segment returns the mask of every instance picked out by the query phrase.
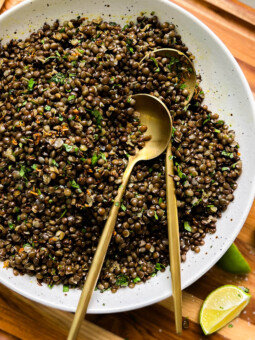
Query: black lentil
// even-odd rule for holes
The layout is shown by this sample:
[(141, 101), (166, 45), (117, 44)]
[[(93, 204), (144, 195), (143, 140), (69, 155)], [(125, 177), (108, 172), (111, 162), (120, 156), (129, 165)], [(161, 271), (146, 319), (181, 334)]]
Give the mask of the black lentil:
[[(217, 219), (232, 201), (242, 167), (234, 131), (203, 103), (204, 94), (199, 84), (201, 79), (198, 75), (195, 94), (189, 105), (185, 107), (184, 102), (189, 94), (180, 76), (183, 72), (190, 72), (181, 58), (177, 60), (155, 56), (153, 52), (140, 64), (145, 54), (159, 48), (168, 47), (175, 48), (194, 58), (171, 23), (160, 23), (156, 16), (148, 17), (142, 16), (137, 18), (137, 23), (131, 22), (123, 28), (116, 24), (95, 20), (87, 22), (80, 18), (61, 24), (57, 21), (51, 25), (47, 24), (24, 40), (13, 40), (0, 47), (0, 257), (6, 267), (12, 267), (15, 275), (27, 273), (50, 285), (59, 284), (82, 287), (111, 206), (118, 189), (129, 155), (135, 154), (135, 148), (144, 146), (148, 136), (143, 136), (147, 128), (141, 125), (132, 94), (139, 93), (149, 93), (159, 98), (167, 105), (173, 117), (172, 146), (180, 230), (180, 250), (182, 262), (186, 260), (186, 254), (190, 249), (198, 253), (207, 233), (215, 233)], [(141, 162), (134, 169), (120, 208), (115, 230), (97, 286), (102, 291), (110, 289), (115, 293), (120, 286), (134, 287), (138, 282), (145, 282), (168, 265), (168, 248), (166, 210), (166, 193), (164, 155), (150, 162)]]

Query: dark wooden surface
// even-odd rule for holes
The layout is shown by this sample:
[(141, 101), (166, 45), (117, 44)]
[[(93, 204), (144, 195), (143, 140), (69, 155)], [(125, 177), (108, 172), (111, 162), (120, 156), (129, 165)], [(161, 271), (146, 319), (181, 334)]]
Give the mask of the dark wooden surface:
[[(170, 298), (152, 306), (130, 312), (106, 315), (88, 315), (83, 324), (79, 339), (94, 340), (113, 340), (117, 339), (140, 340), (144, 339), (149, 340), (158, 339), (162, 340), (171, 339), (203, 339), (218, 340), (222, 339), (237, 340), (255, 340), (255, 334), (255, 202), (242, 230), (238, 236), (236, 243), (252, 267), (252, 272), (246, 276), (239, 276), (223, 272), (219, 267), (215, 266), (199, 280), (183, 292), (183, 316), (189, 318), (189, 328), (184, 330), (181, 338), (175, 335), (174, 317), (172, 310), (172, 302)], [(255, 95), (255, 31), (254, 10), (247, 6), (243, 5), (237, 0), (171, 0), (191, 12), (213, 30), (227, 46), (235, 57), (242, 69)], [(16, 339), (29, 340), (58, 340), (65, 339), (73, 316), (69, 313), (56, 310), (41, 305), (28, 300), (0, 285), (0, 340), (12, 340)], [(252, 299), (250, 303), (237, 319), (232, 322), (233, 328), (226, 327), (217, 333), (208, 337), (204, 337), (198, 322), (198, 315), (202, 302), (211, 291), (224, 284), (234, 284), (248, 287), (252, 295)], [(1, 10), (3, 11), (22, 1), (17, 0), (7, 0)]]

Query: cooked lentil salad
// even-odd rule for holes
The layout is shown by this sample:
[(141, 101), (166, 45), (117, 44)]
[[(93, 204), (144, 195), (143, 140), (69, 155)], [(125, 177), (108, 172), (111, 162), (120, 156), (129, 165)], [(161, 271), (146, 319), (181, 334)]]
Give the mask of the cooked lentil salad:
[[(198, 253), (207, 233), (215, 233), (217, 220), (233, 199), (242, 166), (234, 133), (216, 113), (212, 113), (203, 102), (204, 96), (198, 76), (195, 94), (189, 105), (183, 104), (189, 94), (180, 76), (185, 68), (179, 59), (157, 57), (152, 54), (141, 64), (140, 62), (147, 53), (163, 47), (175, 48), (194, 59), (172, 23), (161, 23), (154, 14), (150, 17), (142, 16), (122, 27), (112, 22), (105, 22), (100, 19), (88, 22), (81, 18), (60, 23), (47, 24), (24, 40), (13, 40), (0, 47), (0, 258), (6, 267), (12, 267), (15, 275), (26, 273), (49, 285), (63, 284), (63, 290), (68, 291), (69, 287), (82, 287), (100, 236), (121, 180), (129, 155), (135, 154), (135, 148), (142, 148), (147, 141), (146, 126), (141, 126), (132, 93), (149, 93), (161, 99), (168, 107), (173, 118), (172, 147), (180, 230), (180, 246), (181, 260), (186, 261), (186, 253), (190, 250)], [(134, 287), (138, 282), (144, 282), (165, 269), (169, 262), (166, 211), (166, 193), (164, 155), (150, 162), (140, 162), (134, 169), (119, 211), (117, 223), (97, 285), (97, 289), (115, 292), (122, 286)]]

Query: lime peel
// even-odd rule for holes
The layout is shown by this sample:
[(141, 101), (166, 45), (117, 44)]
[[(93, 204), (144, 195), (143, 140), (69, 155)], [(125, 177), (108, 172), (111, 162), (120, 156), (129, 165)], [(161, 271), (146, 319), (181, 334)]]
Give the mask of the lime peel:
[(246, 274), (247, 274), (252, 271), (248, 263), (239, 250), (237, 246), (233, 243), (227, 251), (223, 256), (218, 262), (217, 265), (222, 269), (228, 272), (235, 274), (241, 274), (239, 275)]

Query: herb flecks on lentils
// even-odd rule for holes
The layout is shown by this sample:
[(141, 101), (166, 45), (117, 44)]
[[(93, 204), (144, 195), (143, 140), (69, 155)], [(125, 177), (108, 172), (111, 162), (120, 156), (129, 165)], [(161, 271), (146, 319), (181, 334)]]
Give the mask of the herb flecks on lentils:
[[(238, 145), (233, 131), (203, 104), (204, 93), (200, 87), (198, 78), (194, 97), (187, 107), (183, 104), (189, 94), (181, 77), (183, 65), (180, 60), (157, 57), (152, 54), (140, 65), (142, 59), (146, 53), (162, 47), (175, 48), (194, 58), (183, 43), (173, 24), (159, 22), (156, 16), (148, 18), (143, 16), (123, 27), (98, 20), (87, 22), (79, 18), (62, 24), (55, 22), (52, 26), (48, 24), (25, 40), (14, 40), (0, 47), (0, 257), (6, 267), (12, 267), (15, 275), (26, 273), (49, 285), (63, 284), (66, 292), (69, 287), (82, 286), (85, 279), (102, 230), (115, 197), (129, 156), (135, 153), (135, 147), (143, 147), (147, 139), (145, 126), (141, 126), (132, 94), (144, 92), (159, 97), (170, 109), (173, 120), (172, 134), (176, 192), (180, 225), (181, 260), (185, 261), (187, 253), (190, 249), (198, 253), (207, 233), (215, 233), (217, 219), (233, 199), (242, 165), (238, 155)], [(138, 282), (145, 282), (168, 265), (168, 245), (166, 221), (166, 196), (164, 155), (150, 162), (141, 162), (134, 169), (120, 208), (115, 230), (97, 286), (100, 291), (110, 289), (115, 293), (120, 286), (134, 287)]]

